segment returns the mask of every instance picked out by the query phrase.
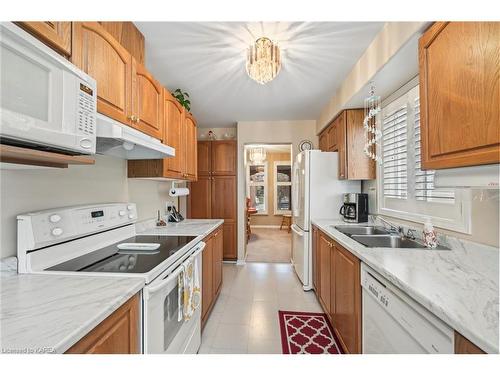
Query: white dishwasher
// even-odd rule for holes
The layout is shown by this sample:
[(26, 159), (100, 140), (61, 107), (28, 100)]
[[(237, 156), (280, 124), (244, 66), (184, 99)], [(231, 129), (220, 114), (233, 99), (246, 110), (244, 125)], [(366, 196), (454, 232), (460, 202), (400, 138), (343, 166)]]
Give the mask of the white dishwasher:
[(368, 266), (362, 263), (361, 268), (362, 302), (362, 352), (374, 354), (406, 354), (431, 353), (450, 354), (454, 352), (454, 330), (405, 294)]

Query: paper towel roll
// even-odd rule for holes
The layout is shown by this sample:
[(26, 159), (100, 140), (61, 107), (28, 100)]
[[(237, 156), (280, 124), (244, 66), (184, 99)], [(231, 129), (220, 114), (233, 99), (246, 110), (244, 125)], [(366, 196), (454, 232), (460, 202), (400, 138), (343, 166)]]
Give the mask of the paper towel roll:
[(189, 194), (189, 189), (187, 188), (171, 188), (169, 191), (169, 195), (173, 197), (190, 195)]

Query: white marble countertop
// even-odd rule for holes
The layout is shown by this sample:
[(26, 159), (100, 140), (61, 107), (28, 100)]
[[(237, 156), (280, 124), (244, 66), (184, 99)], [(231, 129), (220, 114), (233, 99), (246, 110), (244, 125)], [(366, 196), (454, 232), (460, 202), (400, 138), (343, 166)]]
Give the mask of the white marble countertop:
[(4, 268), (0, 273), (0, 345), (1, 353), (63, 353), (77, 342), (130, 298), (143, 288), (144, 282), (141, 278), (119, 277), (105, 277), (17, 274), (15, 269), (10, 271)]
[(332, 219), (312, 220), (314, 225), (330, 236), (365, 263), (382, 275), (461, 334), (485, 351), (491, 353), (499, 353), (499, 249), (488, 246), (447, 237), (447, 245), (453, 250), (367, 248), (334, 228), (335, 225), (346, 225), (343, 221)]
[(155, 225), (155, 221), (151, 219), (142, 222), (136, 223), (136, 233), (143, 235), (171, 235), (194, 236), (199, 236), (199, 241), (218, 227), (223, 224), (224, 220), (220, 219), (186, 219), (178, 223), (167, 223), (167, 225), (158, 227)]

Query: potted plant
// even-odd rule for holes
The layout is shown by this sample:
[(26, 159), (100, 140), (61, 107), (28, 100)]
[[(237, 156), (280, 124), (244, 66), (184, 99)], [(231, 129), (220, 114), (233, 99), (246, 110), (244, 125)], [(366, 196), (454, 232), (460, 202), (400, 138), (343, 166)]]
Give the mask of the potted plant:
[(190, 105), (189, 94), (186, 92), (182, 92), (178, 87), (176, 90), (172, 92), (172, 94), (179, 103), (189, 112), (190, 112)]

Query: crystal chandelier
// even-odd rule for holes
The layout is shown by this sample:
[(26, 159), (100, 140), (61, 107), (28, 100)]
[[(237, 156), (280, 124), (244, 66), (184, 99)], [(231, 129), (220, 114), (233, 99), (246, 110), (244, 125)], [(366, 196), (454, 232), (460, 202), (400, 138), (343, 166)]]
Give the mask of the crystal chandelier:
[(246, 68), (248, 74), (252, 79), (261, 84), (264, 84), (274, 79), (278, 74), (281, 68), (281, 56), (279, 47), (269, 39), (265, 37), (261, 37), (251, 46), (248, 48)]
[(260, 147), (256, 148), (251, 148), (249, 151), (249, 158), (252, 163), (259, 164), (264, 162), (266, 158), (266, 151), (263, 147)]
[(364, 152), (366, 156), (380, 164), (382, 164), (383, 158), (378, 153), (379, 141), (382, 136), (382, 132), (377, 128), (377, 121), (378, 115), (381, 111), (380, 96), (375, 95), (375, 88), (373, 82), (371, 82), (371, 86), (368, 98), (365, 99), (364, 104), (364, 113), (365, 115), (363, 123), (365, 134), (365, 139)]

